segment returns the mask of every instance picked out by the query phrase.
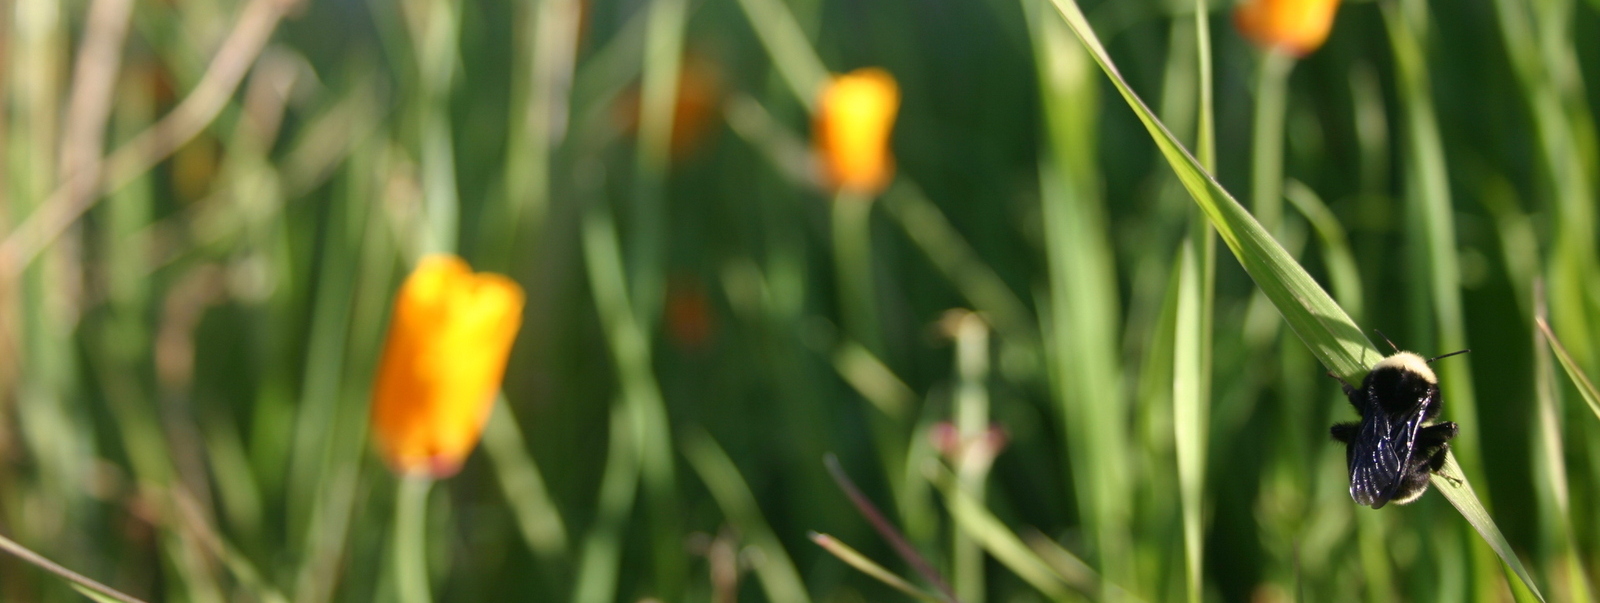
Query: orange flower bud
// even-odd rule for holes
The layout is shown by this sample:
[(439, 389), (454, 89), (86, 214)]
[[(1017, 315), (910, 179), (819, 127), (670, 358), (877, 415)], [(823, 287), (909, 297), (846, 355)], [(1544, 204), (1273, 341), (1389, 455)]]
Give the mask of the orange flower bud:
[(1263, 49), (1276, 49), (1298, 57), (1309, 54), (1321, 46), (1329, 34), (1340, 0), (1246, 0), (1236, 8), (1234, 13), (1235, 25), (1245, 37)]
[(474, 273), (462, 259), (447, 254), (425, 257), (405, 281), (397, 294), (386, 342), (373, 390), (371, 424), (377, 449), (392, 468), (401, 473), (426, 472), (438, 478), (453, 475), (474, 448), (490, 412), (505, 371), (508, 354), (520, 326), (525, 294), (515, 282), (499, 274)]
[(900, 99), (897, 83), (888, 72), (878, 68), (863, 68), (832, 79), (822, 91), (813, 126), (814, 143), (823, 165), (825, 178), (829, 186), (869, 194), (880, 192), (892, 178), (894, 167), (889, 141)]

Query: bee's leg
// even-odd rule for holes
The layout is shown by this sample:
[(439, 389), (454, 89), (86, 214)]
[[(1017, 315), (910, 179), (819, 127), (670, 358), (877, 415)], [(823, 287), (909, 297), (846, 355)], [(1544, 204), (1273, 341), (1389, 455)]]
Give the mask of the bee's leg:
[(1337, 380), (1341, 383), (1344, 394), (1348, 397), (1358, 391), (1355, 387), (1338, 375), (1331, 371), (1328, 371), (1327, 375)]
[(1418, 432), (1416, 445), (1419, 450), (1426, 450), (1441, 446), (1455, 437), (1459, 430), (1457, 424), (1453, 422), (1443, 422), (1424, 427)]
[(1360, 424), (1352, 422), (1350, 423), (1341, 423), (1335, 424), (1331, 427), (1330, 432), (1333, 438), (1338, 441), (1347, 444), (1351, 442), (1356, 435)]
[(1417, 452), (1423, 458), (1427, 459), (1427, 466), (1430, 472), (1438, 472), (1444, 465), (1448, 452), (1448, 441), (1457, 435), (1459, 428), (1454, 422), (1443, 422), (1423, 428), (1418, 434), (1417, 441)]

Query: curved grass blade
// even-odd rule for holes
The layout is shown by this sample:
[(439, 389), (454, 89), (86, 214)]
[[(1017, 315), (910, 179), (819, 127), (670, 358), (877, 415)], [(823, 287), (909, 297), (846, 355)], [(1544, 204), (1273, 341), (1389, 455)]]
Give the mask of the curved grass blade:
[[(1255, 282), (1314, 355), (1336, 374), (1352, 380), (1365, 374), (1370, 363), (1382, 356), (1347, 314), (1229, 193), (1213, 178), (1156, 117), (1122, 77), (1074, 0), (1052, 0), (1054, 5), (1144, 125), (1182, 183), (1211, 220), (1219, 234)], [(1453, 458), (1445, 466), (1450, 478), (1433, 477), (1433, 483), (1497, 553), (1516, 580), (1512, 580), (1512, 590), (1520, 596), (1532, 595), (1532, 600), (1543, 600), (1532, 580), (1473, 491)], [(1518, 591), (1519, 586), (1527, 586), (1526, 594)]]
[(1515, 576), (1520, 580), (1507, 580), (1516, 601), (1545, 601), (1530, 576), (1476, 495), (1452, 453), (1440, 471), (1431, 476), (1431, 483), (1458, 511), (1500, 557), (1509, 574)]
[(1585, 374), (1557, 337), (1546, 321), (1541, 316), (1534, 320), (1538, 327), (1544, 334), (1552, 350), (1566, 373), (1596, 416), (1600, 419), (1600, 392)]

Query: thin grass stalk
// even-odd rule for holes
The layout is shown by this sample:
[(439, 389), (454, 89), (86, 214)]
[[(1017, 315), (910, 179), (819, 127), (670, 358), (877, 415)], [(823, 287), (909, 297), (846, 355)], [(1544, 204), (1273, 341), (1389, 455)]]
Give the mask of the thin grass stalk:
[[(295, 417), (286, 501), (289, 506), (289, 527), (292, 543), (298, 544), (317, 539), (311, 530), (312, 516), (324, 502), (329, 480), (336, 472), (331, 465), (335, 445), (344, 439), (338, 436), (336, 419), (342, 406), (356, 402), (343, 397), (344, 368), (347, 358), (348, 334), (360, 245), (360, 233), (349, 231), (365, 224), (364, 216), (350, 214), (369, 206), (369, 174), (352, 171), (346, 175), (344, 192), (333, 204), (329, 226), (324, 233), (323, 253), (310, 314), (310, 333), (306, 345), (304, 374)], [(365, 164), (359, 161), (351, 164), (353, 168)]]
[(810, 536), (812, 541), (837, 558), (856, 569), (886, 585), (914, 598), (931, 603), (950, 603), (950, 599), (934, 595), (919, 588), (875, 562), (855, 549), (830, 535), (813, 532)]
[(616, 599), (620, 563), (625, 527), (632, 512), (640, 479), (638, 438), (635, 434), (636, 422), (632, 416), (632, 407), (619, 400), (613, 404), (608, 435), (608, 450), (597, 504), (598, 510), (596, 518), (584, 539), (574, 577), (572, 603), (613, 603)]
[(418, 74), (413, 123), (419, 128), (417, 145), (427, 227), (424, 233), (423, 250), (435, 253), (456, 252), (460, 211), (457, 189), (454, 152), (449, 112), (449, 97), (459, 59), (460, 18), (463, 3), (450, 0), (407, 0), (404, 6), (411, 29), (413, 49)]
[(845, 332), (879, 358), (884, 357), (887, 352), (879, 325), (876, 291), (873, 271), (871, 219), (875, 203), (872, 198), (856, 193), (841, 191), (832, 202), (832, 235), (836, 275), (838, 282), (838, 302)]
[[(683, 51), (683, 38), (689, 11), (688, 0), (651, 0), (646, 28), (637, 143), (635, 149), (635, 175), (629, 226), (630, 246), (626, 248), (629, 274), (629, 293), (638, 322), (646, 332), (652, 331), (659, 315), (667, 251), (665, 234), (669, 227), (666, 206), (666, 183), (673, 125)], [(679, 568), (661, 567), (662, 578), (683, 573)]]
[[(369, 426), (370, 375), (374, 375), (386, 332), (389, 306), (394, 288), (396, 249), (384, 216), (364, 213), (379, 209), (366, 203), (351, 204), (350, 226), (360, 229), (359, 263), (353, 277), (355, 284), (350, 320), (340, 408), (335, 417), (338, 441), (327, 449), (330, 475), (311, 517), (295, 585), (296, 603), (316, 603), (332, 600), (341, 575), (338, 569), (351, 544), (352, 524), (357, 523), (358, 488), (364, 472)], [(392, 173), (394, 153), (378, 141), (388, 137), (379, 136), (354, 148), (349, 167), (350, 174), (379, 178), (370, 185), (391, 184), (390, 176), (373, 176)], [(362, 194), (358, 188), (350, 193)]]
[(1287, 110), (1288, 80), (1296, 61), (1293, 57), (1278, 50), (1268, 50), (1260, 55), (1258, 62), (1251, 152), (1252, 162), (1252, 213), (1267, 231), (1281, 238), (1284, 138), (1284, 124)]
[[(992, 444), (988, 442), (989, 424), (989, 399), (986, 387), (989, 365), (989, 333), (987, 324), (978, 315), (958, 310), (955, 319), (957, 383), (955, 395), (955, 426), (958, 437), (956, 476), (961, 488), (982, 505), (984, 500), (989, 468), (993, 457)], [(965, 532), (957, 531), (952, 538), (952, 582), (959, 599), (965, 603), (981, 603), (985, 600), (984, 555), (981, 546)]]
[(782, 0), (740, 0), (739, 4), (784, 82), (808, 113), (815, 113), (817, 96), (828, 76), (828, 71), (814, 50), (799, 22)]
[(562, 516), (547, 488), (541, 472), (528, 450), (522, 431), (513, 412), (502, 393), (496, 403), (494, 413), (486, 424), (483, 443), (486, 451), (494, 463), (498, 481), (525, 543), (534, 554), (546, 563), (565, 559), (568, 553), (568, 538)]
[(1006, 340), (1002, 345), (1016, 345), (1031, 352), (1038, 344), (1038, 335), (1030, 312), (1020, 299), (959, 233), (945, 216), (908, 177), (898, 177), (881, 201), (886, 214), (897, 222), (974, 309), (985, 314), (987, 319)]
[[(81, 409), (75, 408), (77, 372), (73, 330), (80, 302), (70, 286), (79, 276), (74, 239), (42, 248), (43, 261), (29, 265), (18, 280), (0, 275), (0, 290), (18, 296), (9, 307), (19, 309), (12, 349), (16, 350), (15, 382), (7, 384), (17, 423), (13, 428), (36, 471), (22, 497), (42, 499), (37, 506), (43, 512), (10, 519), (10, 524), (23, 530), (17, 536), (22, 542), (47, 543), (54, 554), (93, 555), (75, 545), (85, 540), (79, 531), (86, 497), (81, 484), (87, 483), (95, 455), (90, 426), (84, 423)], [(68, 37), (64, 11), (52, 3), (34, 2), (12, 6), (15, 43), (10, 70), (15, 90), (10, 108), (9, 180), (11, 206), (7, 213), (15, 218), (31, 217), (46, 206), (57, 178), (61, 116)]]
[(1313, 190), (1300, 181), (1291, 179), (1285, 184), (1285, 197), (1315, 230), (1321, 245), (1320, 250), (1334, 296), (1341, 306), (1354, 318), (1359, 321), (1364, 315), (1364, 294), (1358, 267), (1352, 251), (1347, 232), (1336, 216)]
[[(1206, 463), (1209, 434), (1215, 283), (1215, 237), (1206, 216), (1197, 208), (1191, 208), (1189, 232), (1180, 245), (1177, 311), (1174, 332), (1175, 337), (1173, 374), (1174, 438), (1179, 479), (1188, 601), (1197, 603), (1203, 599), (1203, 570)], [(1208, 172), (1216, 170), (1211, 45), (1207, 6), (1203, 0), (1196, 0), (1194, 17), (1199, 97), (1196, 143), (1200, 163)]]
[(427, 519), (427, 501), (434, 479), (424, 474), (411, 474), (400, 477), (397, 492), (393, 544), (394, 564), (392, 570), (395, 582), (395, 590), (401, 603), (428, 603), (432, 601), (426, 543)]
[[(1536, 490), (1545, 561), (1545, 577), (1548, 583), (1566, 589), (1553, 595), (1558, 599), (1575, 602), (1588, 602), (1592, 598), (1572, 527), (1570, 509), (1570, 495), (1564, 451), (1561, 403), (1550, 346), (1542, 328), (1535, 328), (1533, 332), (1535, 397), (1538, 408), (1530, 439), (1535, 443), (1536, 451), (1530, 457)], [(1535, 299), (1531, 304), (1540, 327), (1546, 323), (1547, 304), (1543, 298), (1542, 283), (1535, 283)]]
[(0, 535), (0, 550), (61, 578), (74, 586), (122, 603), (144, 603), (141, 600), (116, 590), (55, 563), (8, 538)]
[[(956, 477), (941, 465), (929, 465), (928, 477), (942, 494), (957, 527), (977, 540), (999, 562), (1028, 584), (1052, 601), (1077, 601), (1083, 599), (1079, 591), (1088, 592), (1097, 588), (1103, 601), (1108, 592), (1118, 600), (1137, 601), (1129, 593), (1108, 582), (1096, 583), (1092, 576), (1074, 575), (1079, 581), (1075, 583), (1055, 570), (1055, 566), (1044, 559), (960, 485)], [(1056, 548), (1055, 552), (1067, 555), (1070, 565), (1082, 566), (1082, 562), (1074, 559), (1063, 549)]]
[(632, 434), (639, 457), (639, 467), (651, 520), (651, 531), (658, 581), (656, 585), (667, 596), (680, 590), (684, 564), (676, 483), (676, 472), (669, 420), (662, 394), (653, 372), (649, 337), (636, 319), (629, 297), (621, 248), (613, 221), (606, 208), (597, 205), (588, 210), (582, 224), (584, 256), (591, 288), (612, 357), (619, 374), (622, 399), (630, 408), (629, 416), (635, 425)]
[[(1050, 291), (1050, 326), (1047, 333), (1054, 396), (1058, 404), (1084, 525), (1107, 583), (1140, 584), (1133, 574), (1128, 473), (1127, 401), (1122, 392), (1116, 340), (1120, 322), (1111, 248), (1094, 165), (1098, 91), (1088, 56), (1043, 2), (1024, 2), (1037, 59), (1048, 134), (1048, 158), (1040, 164), (1040, 185)], [(1122, 592), (1105, 588), (1101, 594), (1107, 600), (1121, 600)]]
[(761, 560), (754, 568), (767, 599), (775, 603), (809, 603), (810, 599), (799, 571), (764, 517), (753, 494), (733, 462), (709, 434), (696, 430), (684, 438), (684, 453), (709, 490), (726, 517), (749, 546), (760, 552)]
[(505, 255), (495, 260), (508, 262), (515, 246), (516, 234), (525, 229), (537, 232), (542, 225), (550, 200), (553, 151), (564, 138), (570, 117), (570, 96), (573, 84), (581, 16), (581, 3), (577, 0), (550, 0), (533, 4), (520, 4), (522, 16), (518, 42), (520, 52), (513, 66), (520, 69), (512, 78), (522, 86), (522, 98), (512, 104), (512, 128), (506, 155), (504, 211), (508, 223), (497, 228), (486, 225), (481, 229), (488, 232), (505, 228), (502, 252), (486, 254), (492, 256)]

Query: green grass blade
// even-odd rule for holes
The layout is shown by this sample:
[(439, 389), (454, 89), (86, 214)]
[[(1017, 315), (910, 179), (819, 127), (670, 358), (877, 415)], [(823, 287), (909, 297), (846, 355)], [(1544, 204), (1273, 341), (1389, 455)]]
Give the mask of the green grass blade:
[(485, 428), (483, 445), (494, 465), (496, 475), (524, 541), (535, 554), (544, 560), (563, 560), (568, 554), (568, 537), (562, 517), (547, 488), (541, 472), (528, 450), (522, 431), (513, 412), (502, 394), (497, 401), (493, 413)]
[(1299, 181), (1290, 179), (1285, 184), (1285, 197), (1313, 227), (1322, 245), (1321, 252), (1331, 286), (1339, 304), (1352, 316), (1359, 317), (1363, 315), (1363, 290), (1359, 272), (1346, 231), (1335, 215), (1312, 189)]
[(810, 599), (802, 579), (792, 560), (762, 514), (755, 498), (733, 462), (708, 434), (699, 430), (691, 430), (682, 438), (684, 454), (707, 487), (729, 521), (748, 544), (761, 552), (761, 561), (755, 564), (754, 570), (769, 601), (776, 603), (809, 603)]
[(933, 603), (947, 603), (947, 600), (920, 589), (872, 560), (853, 548), (827, 534), (813, 533), (809, 536), (816, 544), (845, 563), (891, 587), (915, 598)]
[(812, 47), (795, 16), (781, 0), (740, 0), (739, 4), (771, 58), (777, 70), (798, 100), (811, 112), (815, 110), (816, 97), (828, 75), (828, 71)]
[(1460, 513), (1478, 532), (1488, 544), (1499, 555), (1509, 574), (1513, 574), (1520, 580), (1509, 580), (1516, 601), (1545, 601), (1530, 576), (1467, 481), (1453, 454), (1447, 457), (1445, 466), (1431, 477), (1431, 483)]
[(1053, 600), (1061, 601), (1077, 597), (1067, 582), (980, 502), (957, 485), (955, 476), (940, 466), (932, 479), (944, 496), (951, 516), (957, 527), (977, 541), (1004, 566), (1037, 590)]
[(626, 525), (634, 509), (640, 475), (639, 452), (634, 432), (637, 422), (632, 415), (633, 407), (622, 401), (613, 404), (609, 430), (607, 458), (597, 503), (597, 515), (584, 540), (574, 579), (571, 603), (610, 603), (615, 601)]
[(1030, 346), (1036, 345), (1038, 337), (1031, 314), (1021, 300), (960, 234), (945, 216), (908, 177), (899, 177), (882, 198), (882, 205), (888, 215), (901, 225), (911, 238), (975, 309), (986, 314), (986, 319), (1011, 340)]
[(1144, 584), (1137, 578), (1132, 524), (1133, 488), (1130, 466), (1130, 400), (1122, 391), (1123, 372), (1117, 347), (1123, 324), (1107, 210), (1100, 188), (1096, 141), (1100, 116), (1099, 91), (1087, 56), (1042, 0), (1024, 1), (1036, 55), (1049, 145), (1039, 169), (1041, 213), (1049, 277), (1047, 348), (1053, 388), (1086, 535), (1094, 542), (1095, 562), (1108, 581), (1127, 585)]
[[(61, 577), (81, 592), (98, 600), (104, 599), (121, 603), (144, 603), (138, 599), (111, 588), (53, 562), (4, 536), (0, 536), (0, 550), (32, 565)], [(89, 593), (101, 595), (97, 597)]]
[[(1215, 244), (1211, 229), (1203, 215), (1194, 211), (1188, 234), (1180, 246), (1176, 323), (1174, 327), (1173, 402), (1174, 439), (1179, 482), (1188, 602), (1197, 603), (1203, 599), (1205, 472), (1209, 433), (1215, 278)], [(1201, 165), (1208, 170), (1215, 170), (1215, 149), (1209, 16), (1203, 0), (1195, 0), (1195, 16), (1200, 100), (1196, 141)]]
[(1544, 334), (1559, 363), (1594, 413), (1600, 419), (1600, 392), (1582, 370), (1543, 318), (1535, 318), (1538, 327)]
[(1182, 246), (1178, 261), (1178, 301), (1175, 334), (1173, 377), (1172, 382), (1174, 439), (1178, 472), (1188, 601), (1196, 603), (1202, 600), (1203, 542), (1204, 537), (1203, 518), (1207, 437), (1209, 413), (1204, 360), (1209, 347), (1203, 328), (1203, 265), (1197, 243), (1187, 238)]

